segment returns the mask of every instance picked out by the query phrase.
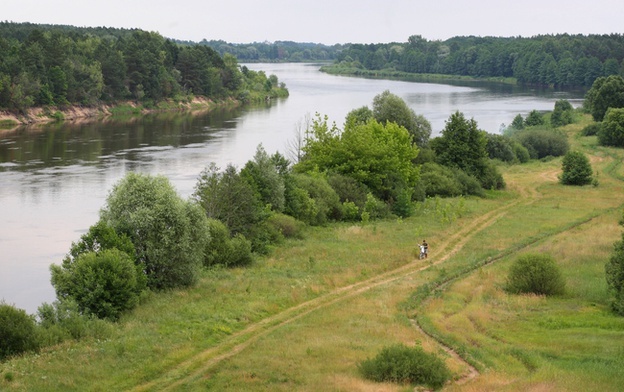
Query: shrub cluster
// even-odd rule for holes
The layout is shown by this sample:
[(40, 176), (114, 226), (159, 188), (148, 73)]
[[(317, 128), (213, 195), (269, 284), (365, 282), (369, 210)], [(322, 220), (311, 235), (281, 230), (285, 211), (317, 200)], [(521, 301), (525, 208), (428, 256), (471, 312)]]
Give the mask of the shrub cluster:
[(532, 159), (541, 159), (550, 156), (554, 157), (563, 156), (569, 149), (569, 143), (566, 134), (558, 130), (537, 128), (530, 128), (513, 133), (513, 137), (519, 142), (528, 150), (529, 154)]
[(505, 286), (506, 291), (516, 294), (531, 293), (541, 295), (562, 295), (565, 291), (565, 281), (562, 274), (553, 257), (549, 255), (541, 254), (527, 254), (518, 258), (512, 265), (509, 272)]
[(358, 366), (361, 373), (365, 378), (378, 382), (388, 382), (407, 383), (417, 385), (425, 385), (434, 389), (440, 389), (449, 379), (451, 374), (445, 363), (434, 354), (426, 353), (419, 347), (408, 347), (402, 344), (396, 344), (382, 349), (374, 358), (370, 358), (363, 361)]
[(565, 185), (584, 185), (591, 184), (593, 180), (593, 173), (591, 165), (588, 158), (581, 152), (575, 151), (569, 151), (564, 157), (562, 163), (562, 173), (560, 177), (560, 182)]
[(624, 233), (621, 240), (615, 243), (613, 252), (609, 260), (605, 266), (606, 279), (609, 290), (613, 297), (611, 305), (614, 312), (624, 317)]
[(35, 350), (39, 348), (39, 342), (34, 318), (26, 314), (24, 310), (16, 308), (3, 302), (0, 302), (0, 360), (27, 351)]
[(602, 123), (598, 122), (594, 122), (584, 127), (580, 132), (581, 136), (594, 136), (598, 134), (601, 128)]
[[(621, 148), (624, 147), (624, 108), (609, 108), (607, 111), (599, 131), (597, 133), (599, 142), (601, 145), (617, 147)], [(624, 96), (624, 91), (622, 93)]]

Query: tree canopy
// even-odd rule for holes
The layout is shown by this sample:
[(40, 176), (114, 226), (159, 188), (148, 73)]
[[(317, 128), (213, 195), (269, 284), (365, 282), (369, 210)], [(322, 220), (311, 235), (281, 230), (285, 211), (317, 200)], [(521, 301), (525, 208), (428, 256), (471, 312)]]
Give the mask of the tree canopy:
[(480, 77), (514, 78), (521, 84), (564, 87), (582, 86), (591, 86), (596, 78), (622, 74), (624, 55), (624, 36), (620, 34), (602, 35), (581, 35), (559, 34), (557, 35), (540, 35), (532, 37), (485, 37), (465, 36), (455, 37), (445, 40), (429, 40), (417, 35), (410, 36), (406, 42), (396, 42), (384, 44), (350, 44), (338, 53), (334, 66), (324, 68), (335, 72), (341, 68), (350, 69), (354, 72), (358, 70), (426, 74), (441, 74)]
[(586, 94), (584, 102), (584, 106), (592, 115), (595, 121), (602, 121), (606, 113), (609, 108), (624, 108), (624, 78), (618, 75), (612, 75), (607, 77), (600, 77), (595, 80), (590, 89)]
[(134, 245), (136, 252), (136, 262), (141, 265), (147, 276), (148, 287), (155, 289), (164, 289), (192, 285), (198, 277), (199, 268), (203, 262), (203, 252), (209, 237), (206, 217), (199, 207), (180, 198), (166, 177), (129, 173), (114, 186), (101, 213), (101, 219), (118, 233), (128, 236)]
[(269, 78), (263, 73), (247, 70), (242, 74), (235, 57), (227, 53), (222, 56), (210, 47), (202, 45), (180, 45), (155, 33), (136, 29), (86, 28), (0, 22), (0, 109), (25, 112), (29, 107), (52, 105), (62, 106), (69, 104), (89, 105), (124, 100), (136, 100), (152, 103), (167, 99), (178, 99), (190, 95), (199, 95), (214, 99), (234, 97), (246, 100), (253, 92), (262, 98), (288, 93), (276, 80), (269, 82)]
[(394, 122), (408, 130), (413, 140), (419, 147), (423, 147), (427, 144), (431, 134), (431, 124), (421, 115), (417, 115), (414, 110), (408, 107), (404, 100), (387, 90), (382, 93), (374, 97), (372, 113), (374, 118), (380, 123), (384, 123), (388, 121)]
[(560, 177), (560, 182), (565, 185), (586, 185), (592, 183), (593, 177), (593, 171), (589, 160), (582, 152), (576, 151), (569, 151), (564, 157), (562, 163), (562, 173)]
[(601, 145), (605, 145), (619, 147), (624, 147), (624, 108), (619, 108), (617, 109), (609, 109), (606, 113), (604, 120), (598, 132), (598, 138)]
[(365, 185), (378, 197), (385, 201), (395, 196), (398, 189), (404, 187), (413, 187), (418, 179), (418, 169), (412, 162), (418, 154), (418, 149), (412, 142), (412, 138), (407, 129), (392, 122), (382, 124), (373, 119), (364, 124), (347, 125), (342, 132), (334, 126), (329, 127), (326, 120), (317, 116), (307, 136), (303, 159), (295, 166), (296, 170), (303, 172), (315, 171), (339, 173), (353, 178)]

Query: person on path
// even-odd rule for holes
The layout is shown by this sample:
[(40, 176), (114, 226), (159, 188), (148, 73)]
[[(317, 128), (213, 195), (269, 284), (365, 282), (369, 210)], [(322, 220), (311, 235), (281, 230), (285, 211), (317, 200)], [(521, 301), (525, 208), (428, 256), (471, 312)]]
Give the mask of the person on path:
[(427, 244), (426, 240), (423, 240), (422, 246), (424, 250), (424, 257), (427, 258), (428, 254), (428, 242)]

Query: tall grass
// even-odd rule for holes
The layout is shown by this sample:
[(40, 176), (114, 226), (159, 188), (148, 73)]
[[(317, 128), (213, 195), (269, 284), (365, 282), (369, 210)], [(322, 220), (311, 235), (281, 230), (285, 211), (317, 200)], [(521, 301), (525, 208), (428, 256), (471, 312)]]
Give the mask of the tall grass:
[[(590, 138), (574, 138), (570, 127), (571, 142), (591, 155), (593, 168), (601, 174), (599, 187), (568, 188), (558, 184), (559, 159), (503, 168), (510, 191), (489, 192), (486, 198), (431, 199), (419, 207), (415, 216), (404, 219), (306, 229), (305, 240), (291, 239), (247, 268), (208, 270), (196, 287), (149, 295), (138, 308), (123, 317), (105, 338), (90, 338), (49, 348), (36, 355), (25, 355), (0, 364), (0, 391), (128, 390), (147, 384), (146, 390), (165, 388), (178, 378), (183, 382), (172, 390), (269, 390), (273, 391), (364, 390), (399, 391), (409, 387), (367, 381), (357, 372), (357, 364), (393, 344), (416, 345), (443, 358), (456, 380), (468, 371), (467, 365), (448, 354), (432, 336), (450, 346), (483, 372), (467, 385), (446, 384), (446, 389), (489, 390), (615, 390), (624, 384), (622, 366), (624, 359), (624, 320), (609, 313), (603, 266), (620, 231), (617, 225), (622, 205), (621, 151), (596, 147)], [(550, 299), (533, 295), (509, 295), (502, 290), (511, 261), (522, 252), (548, 253), (554, 256), (566, 279), (567, 291), (563, 297)], [(349, 291), (344, 288), (408, 265), (417, 267), (384, 283)], [(414, 260), (415, 246), (425, 238), (431, 247), (427, 261)], [(211, 350), (227, 355), (227, 359), (208, 367)], [(426, 334), (412, 324), (415, 317)]]

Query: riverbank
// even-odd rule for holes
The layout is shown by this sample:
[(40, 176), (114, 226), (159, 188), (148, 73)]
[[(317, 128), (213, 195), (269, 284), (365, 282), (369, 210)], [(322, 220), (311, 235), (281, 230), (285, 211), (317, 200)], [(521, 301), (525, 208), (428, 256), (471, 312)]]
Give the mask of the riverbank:
[[(600, 186), (569, 187), (558, 184), (561, 158), (502, 167), (509, 190), (491, 192), (486, 199), (466, 198), (431, 200), (410, 218), (363, 224), (339, 224), (306, 230), (304, 239), (290, 240), (247, 268), (206, 270), (196, 287), (147, 295), (139, 306), (115, 324), (100, 325), (99, 335), (46, 348), (37, 354), (28, 354), (0, 363), (0, 391), (87, 390), (98, 380), (99, 389), (144, 391), (153, 389), (224, 390), (412, 390), (414, 386), (374, 383), (361, 378), (357, 366), (386, 347), (400, 343), (442, 355), (454, 378), (445, 390), (617, 390), (623, 381), (621, 348), (624, 341), (624, 319), (611, 313), (603, 266), (620, 234), (615, 211), (620, 211), (623, 186), (620, 176), (623, 150), (599, 147), (596, 138), (579, 136), (580, 131), (593, 120), (586, 114), (581, 122), (564, 127), (573, 148), (588, 154), (596, 172), (601, 173)], [(563, 269), (568, 291), (564, 296), (511, 295), (502, 289), (510, 266), (524, 252), (551, 254)], [(414, 260), (414, 239), (426, 238), (433, 245), (428, 261)], [(594, 238), (589, 247), (584, 238)], [(448, 348), (460, 356), (446, 354)]]
[(170, 100), (162, 101), (153, 105), (147, 105), (133, 101), (126, 101), (113, 104), (104, 104), (93, 107), (74, 105), (62, 107), (52, 106), (30, 108), (25, 114), (19, 114), (7, 111), (0, 111), (0, 130), (9, 131), (27, 125), (44, 124), (61, 121), (80, 122), (97, 121), (107, 117), (123, 115), (138, 115), (166, 111), (196, 111), (200, 112), (212, 110), (218, 107), (234, 107), (239, 106), (240, 102), (232, 98), (219, 101), (215, 101), (202, 97), (191, 97), (187, 99), (178, 101)]
[(477, 78), (469, 76), (438, 74), (417, 74), (393, 70), (369, 70), (352, 67), (347, 67), (339, 65), (327, 65), (321, 67), (319, 71), (334, 75), (382, 79), (397, 80), (415, 82), (441, 83), (458, 82), (468, 83), (473, 82), (482, 82), (499, 83), (511, 85), (517, 85), (517, 80), (514, 78), (492, 77), (484, 78)]

